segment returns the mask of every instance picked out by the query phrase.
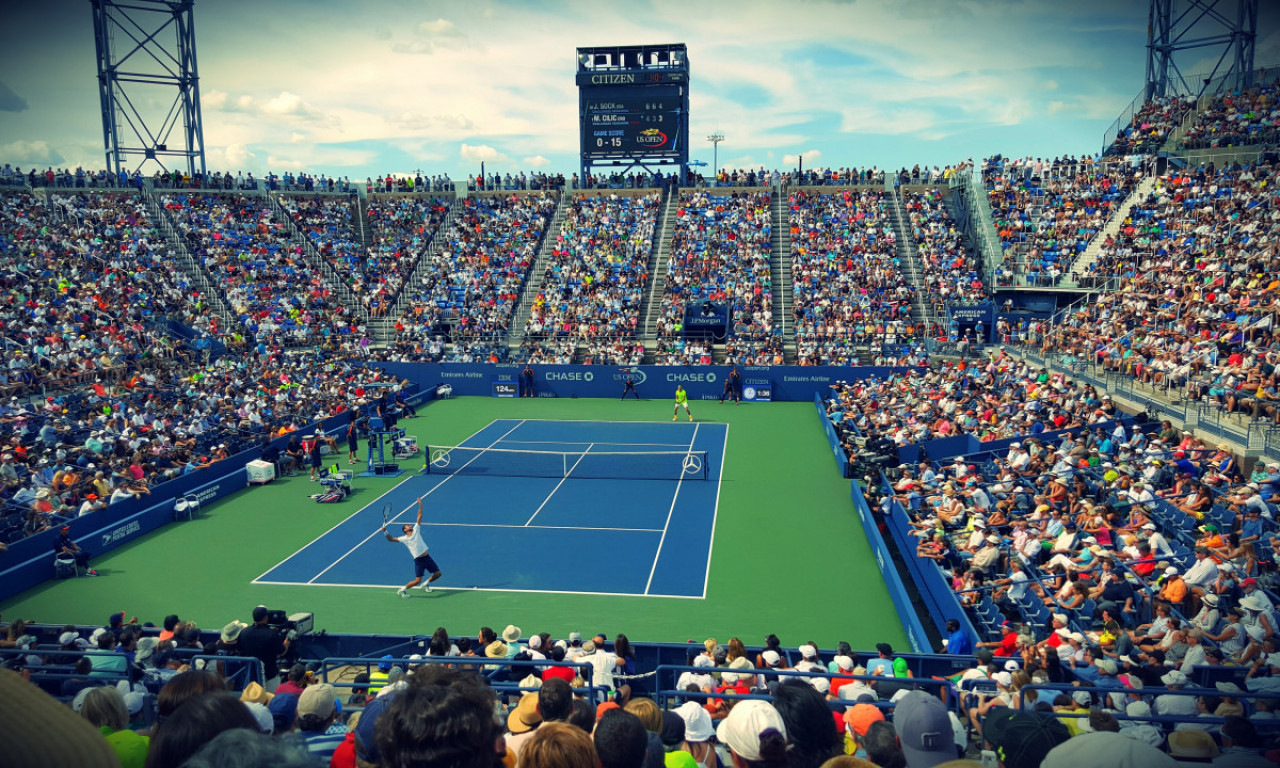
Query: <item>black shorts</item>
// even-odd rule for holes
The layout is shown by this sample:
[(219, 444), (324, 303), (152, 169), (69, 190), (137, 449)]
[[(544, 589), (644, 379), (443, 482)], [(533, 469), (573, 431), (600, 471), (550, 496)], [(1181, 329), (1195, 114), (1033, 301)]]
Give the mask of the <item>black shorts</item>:
[(415, 574), (415, 578), (421, 578), (426, 573), (434, 574), (440, 570), (437, 564), (429, 554), (424, 555), (414, 559)]

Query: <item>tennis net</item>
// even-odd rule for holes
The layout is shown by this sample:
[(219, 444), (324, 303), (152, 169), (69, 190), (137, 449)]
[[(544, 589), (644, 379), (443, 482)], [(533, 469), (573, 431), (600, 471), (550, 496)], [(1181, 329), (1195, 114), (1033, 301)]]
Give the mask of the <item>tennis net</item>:
[(706, 480), (708, 476), (707, 451), (642, 451), (624, 452), (586, 451), (561, 452), (483, 448), (431, 446), (426, 450), (424, 471), (429, 474), (596, 479)]

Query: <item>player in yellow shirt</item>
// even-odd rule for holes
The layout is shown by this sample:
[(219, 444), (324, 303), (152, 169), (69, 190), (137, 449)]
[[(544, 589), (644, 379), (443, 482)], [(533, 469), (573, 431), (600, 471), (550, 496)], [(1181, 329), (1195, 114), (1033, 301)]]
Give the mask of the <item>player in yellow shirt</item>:
[(675, 395), (675, 405), (673, 411), (673, 421), (678, 420), (678, 412), (682, 405), (691, 423), (692, 417), (689, 407), (687, 393), (682, 385), (678, 385)]

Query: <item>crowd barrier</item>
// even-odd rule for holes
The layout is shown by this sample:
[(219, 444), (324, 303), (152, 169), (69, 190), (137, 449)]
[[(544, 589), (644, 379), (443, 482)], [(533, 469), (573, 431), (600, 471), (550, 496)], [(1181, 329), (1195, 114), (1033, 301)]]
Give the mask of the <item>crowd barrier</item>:
[(850, 477), (848, 458), (836, 432), (833, 424), (827, 413), (820, 393), (815, 393), (814, 402), (828, 442), (833, 454), (837, 468), (841, 477)]
[[(895, 499), (890, 505), (888, 513), (883, 518), (916, 587), (934, 624), (941, 632), (949, 619), (956, 619), (974, 643), (987, 640), (984, 636), (976, 630), (960, 603), (951, 585), (935, 563), (916, 554), (919, 538), (915, 536), (907, 512)], [(892, 494), (893, 490), (887, 479), (881, 474), (882, 489), (885, 493)]]
[(879, 570), (895, 607), (913, 652), (928, 653), (932, 651), (930, 642), (887, 546), (879, 530), (878, 524), (868, 505), (858, 482), (851, 481), (851, 497), (860, 519), (862, 527), (876, 559)]
[[(627, 378), (633, 381), (641, 398), (673, 399), (677, 385), (683, 385), (691, 401), (719, 400), (732, 365), (680, 366), (532, 365), (534, 394), (539, 397), (620, 398)], [(779, 366), (737, 366), (741, 378), (743, 400), (748, 402), (787, 401), (812, 401), (816, 396), (829, 397), (832, 384), (875, 376), (882, 378), (910, 369), (903, 367)], [(369, 362), (390, 374), (413, 381), (426, 390), (441, 384), (450, 385), (455, 396), (517, 397), (524, 385), (521, 377), (525, 366), (516, 364)]]
[[(138, 538), (175, 520), (174, 507), (177, 498), (193, 497), (202, 508), (248, 486), (246, 464), (260, 457), (268, 443), (264, 442), (241, 451), (205, 469), (155, 485), (151, 495), (123, 501), (70, 521), (70, 537), (85, 551), (95, 557)], [(57, 530), (50, 529), (11, 544), (6, 552), (0, 552), (0, 600), (7, 599), (54, 577), (54, 547), (59, 534)], [(350, 417), (344, 413), (301, 428), (302, 435), (320, 430), (329, 435), (345, 430)], [(269, 441), (271, 445), (283, 449), (295, 432)], [(427, 400), (434, 396), (434, 388), (416, 393), (409, 399)]]
[(1123, 425), (1130, 434), (1136, 429), (1159, 432), (1159, 422), (1150, 421), (1139, 424), (1134, 416), (1126, 416), (1114, 420), (1067, 430), (1046, 431), (1038, 434), (1003, 439), (984, 442), (970, 434), (947, 437), (899, 447), (899, 459), (904, 464), (917, 464), (922, 448), (936, 467), (943, 460), (961, 456), (985, 452), (1005, 453), (1013, 442), (1023, 441), (1029, 437), (1037, 439), (1043, 443), (1056, 445), (1068, 432), (1077, 433), (1084, 429), (1095, 430), (1101, 426), (1109, 435), (1117, 425)]

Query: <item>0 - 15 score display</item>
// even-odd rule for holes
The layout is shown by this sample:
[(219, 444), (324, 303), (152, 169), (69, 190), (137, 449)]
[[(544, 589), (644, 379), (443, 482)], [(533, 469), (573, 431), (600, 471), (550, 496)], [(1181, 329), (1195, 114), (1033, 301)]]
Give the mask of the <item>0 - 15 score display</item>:
[(682, 114), (682, 86), (673, 85), (636, 88), (607, 88), (593, 89), (587, 96), (583, 127), (583, 152), (589, 155), (613, 155), (623, 153), (676, 154)]

